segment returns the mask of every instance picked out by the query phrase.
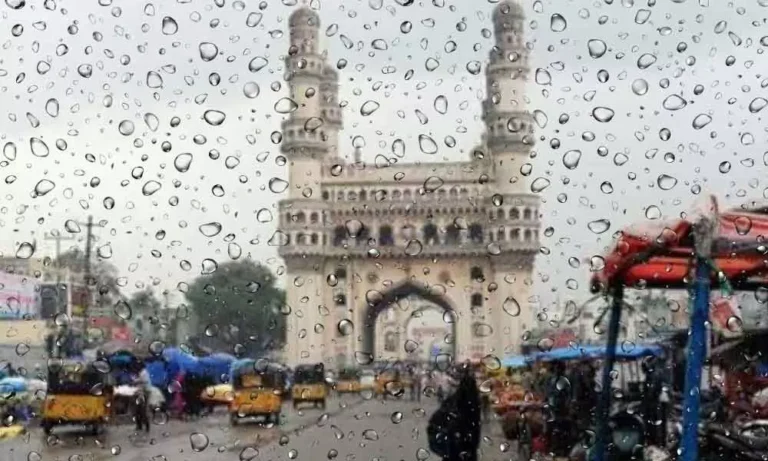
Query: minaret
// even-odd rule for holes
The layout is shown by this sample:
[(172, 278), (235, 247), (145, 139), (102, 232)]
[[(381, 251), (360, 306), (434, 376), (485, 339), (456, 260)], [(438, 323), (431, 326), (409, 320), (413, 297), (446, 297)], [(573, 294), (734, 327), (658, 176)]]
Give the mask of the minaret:
[(487, 129), (487, 145), (494, 162), (498, 192), (504, 194), (527, 192), (527, 186), (524, 182), (519, 170), (533, 141), (531, 120), (525, 109), (525, 88), (529, 73), (528, 60), (528, 52), (524, 44), (524, 17), (522, 8), (515, 1), (506, 0), (494, 9), (493, 18), (495, 34), (495, 45), (490, 55), (490, 61), (486, 73), (488, 99), (484, 102), (484, 118)]
[(496, 334), (494, 348), (498, 356), (519, 353), (524, 332), (535, 327), (533, 312), (530, 300), (534, 257), (539, 247), (538, 239), (539, 225), (538, 210), (539, 198), (530, 192), (529, 185), (520, 171), (534, 142), (532, 121), (525, 104), (526, 83), (529, 75), (529, 55), (524, 43), (524, 16), (522, 8), (515, 0), (505, 0), (494, 9), (493, 18), (496, 44), (491, 52), (486, 74), (488, 99), (484, 102), (484, 120), (487, 128), (486, 141), (489, 154), (494, 164), (495, 186), (494, 194), (501, 194), (503, 205), (499, 206), (498, 196), (489, 200), (489, 205), (497, 208), (499, 218), (493, 221), (495, 234), (505, 237), (499, 239), (500, 253), (491, 259), (499, 289), (493, 294), (495, 309), (491, 317), (500, 334)]
[[(305, 6), (293, 12), (289, 18), (290, 36), (290, 46), (288, 55), (285, 60), (286, 66), (285, 80), (288, 84), (290, 92), (289, 97), (296, 105), (289, 118), (282, 123), (283, 139), (281, 149), (290, 162), (289, 175), (290, 189), (289, 198), (319, 198), (323, 161), (329, 152), (335, 153), (340, 125), (340, 110), (338, 106), (336, 75), (335, 70), (327, 68), (324, 56), (319, 52), (319, 36), (320, 20), (318, 14)], [(284, 107), (289, 108), (294, 105), (288, 101), (282, 101)]]
[(288, 160), (290, 190), (286, 199), (280, 202), (280, 230), (284, 235), (284, 243), (277, 249), (286, 264), (286, 273), (290, 289), (286, 290), (286, 302), (291, 309), (286, 336), (286, 358), (290, 364), (323, 362), (331, 343), (325, 335), (332, 335), (334, 329), (321, 327), (327, 320), (323, 314), (327, 309), (323, 304), (325, 280), (324, 268), (325, 252), (323, 248), (329, 240), (325, 225), (327, 202), (323, 200), (321, 188), (324, 170), (338, 155), (338, 134), (341, 128), (341, 110), (338, 104), (338, 75), (326, 62), (325, 55), (319, 50), (320, 22), (318, 14), (309, 8), (303, 7), (293, 12), (289, 17), (290, 47), (285, 62), (285, 80), (289, 88), (288, 99), (279, 103), (289, 114), (288, 119), (282, 122), (283, 139), (281, 150)]

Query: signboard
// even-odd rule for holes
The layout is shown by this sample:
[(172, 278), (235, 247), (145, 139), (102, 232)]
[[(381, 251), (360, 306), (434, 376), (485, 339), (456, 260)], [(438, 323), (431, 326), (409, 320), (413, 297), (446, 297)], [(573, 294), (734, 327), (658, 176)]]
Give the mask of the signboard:
[(739, 309), (734, 298), (725, 298), (721, 297), (712, 301), (710, 308), (710, 318), (714, 328), (724, 336), (729, 337), (738, 336), (742, 334), (742, 323), (741, 318), (738, 313)]
[(131, 331), (129, 327), (125, 326), (116, 326), (111, 329), (111, 334), (112, 340), (131, 341)]
[(39, 299), (37, 285), (34, 279), (24, 276), (0, 272), (0, 319), (9, 319), (36, 318), (39, 313)]

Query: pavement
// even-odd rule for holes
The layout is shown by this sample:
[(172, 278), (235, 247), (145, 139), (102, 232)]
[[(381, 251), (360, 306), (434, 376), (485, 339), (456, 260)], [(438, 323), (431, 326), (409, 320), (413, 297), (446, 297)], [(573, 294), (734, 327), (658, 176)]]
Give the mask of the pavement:
[[(259, 460), (314, 461), (369, 461), (396, 461), (401, 460), (436, 461), (440, 458), (429, 452), (426, 431), (427, 420), (437, 407), (436, 401), (426, 398), (420, 403), (407, 400), (366, 400), (357, 395), (347, 395), (340, 397), (334, 396), (329, 400), (326, 411), (311, 408), (295, 411), (289, 401), (284, 406), (280, 427), (255, 423), (230, 426), (228, 415), (221, 411), (195, 421), (168, 420), (156, 417), (149, 436), (135, 434), (132, 427), (127, 425), (111, 426), (106, 433), (96, 437), (75, 429), (60, 428), (47, 438), (39, 428), (32, 428), (18, 437), (0, 441), (0, 459), (11, 461), (102, 461), (107, 459), (117, 461), (255, 461)], [(515, 449), (504, 440), (497, 421), (484, 426), (479, 460), (515, 460)]]

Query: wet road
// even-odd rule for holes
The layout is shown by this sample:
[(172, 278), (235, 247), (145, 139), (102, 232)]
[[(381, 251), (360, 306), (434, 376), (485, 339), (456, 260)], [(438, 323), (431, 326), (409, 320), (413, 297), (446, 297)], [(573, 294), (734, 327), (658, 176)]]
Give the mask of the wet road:
[[(88, 461), (113, 460), (117, 461), (214, 460), (284, 460), (288, 461), (355, 460), (436, 460), (440, 459), (429, 452), (426, 431), (427, 420), (437, 406), (433, 401), (425, 399), (420, 403), (403, 400), (364, 400), (355, 394), (329, 400), (326, 411), (310, 408), (296, 412), (289, 403), (285, 405), (280, 427), (266, 426), (256, 423), (230, 426), (227, 414), (222, 412), (194, 421), (156, 421), (164, 423), (153, 426), (149, 437), (135, 435), (131, 426), (112, 426), (105, 435), (97, 437), (62, 428), (47, 439), (39, 429), (33, 429), (26, 435), (0, 442), (0, 454), (4, 460), (23, 461), (46, 461), (51, 460)], [(485, 425), (480, 460), (514, 460), (513, 450), (506, 445), (496, 423)]]

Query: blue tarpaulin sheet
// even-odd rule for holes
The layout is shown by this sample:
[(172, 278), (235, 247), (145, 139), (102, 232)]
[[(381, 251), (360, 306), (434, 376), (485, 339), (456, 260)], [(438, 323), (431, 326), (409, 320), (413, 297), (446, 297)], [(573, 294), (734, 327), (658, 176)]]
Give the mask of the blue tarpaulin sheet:
[[(588, 359), (600, 359), (606, 356), (606, 346), (583, 346), (581, 347), (570, 347), (558, 348), (547, 351), (536, 352), (526, 356), (512, 356), (505, 358), (502, 362), (503, 367), (521, 367), (529, 363), (540, 361), (562, 361)], [(629, 345), (625, 344), (617, 347), (616, 352), (616, 358), (619, 360), (635, 359), (647, 356), (657, 356), (661, 354), (663, 350), (661, 346), (654, 344), (643, 344)]]

